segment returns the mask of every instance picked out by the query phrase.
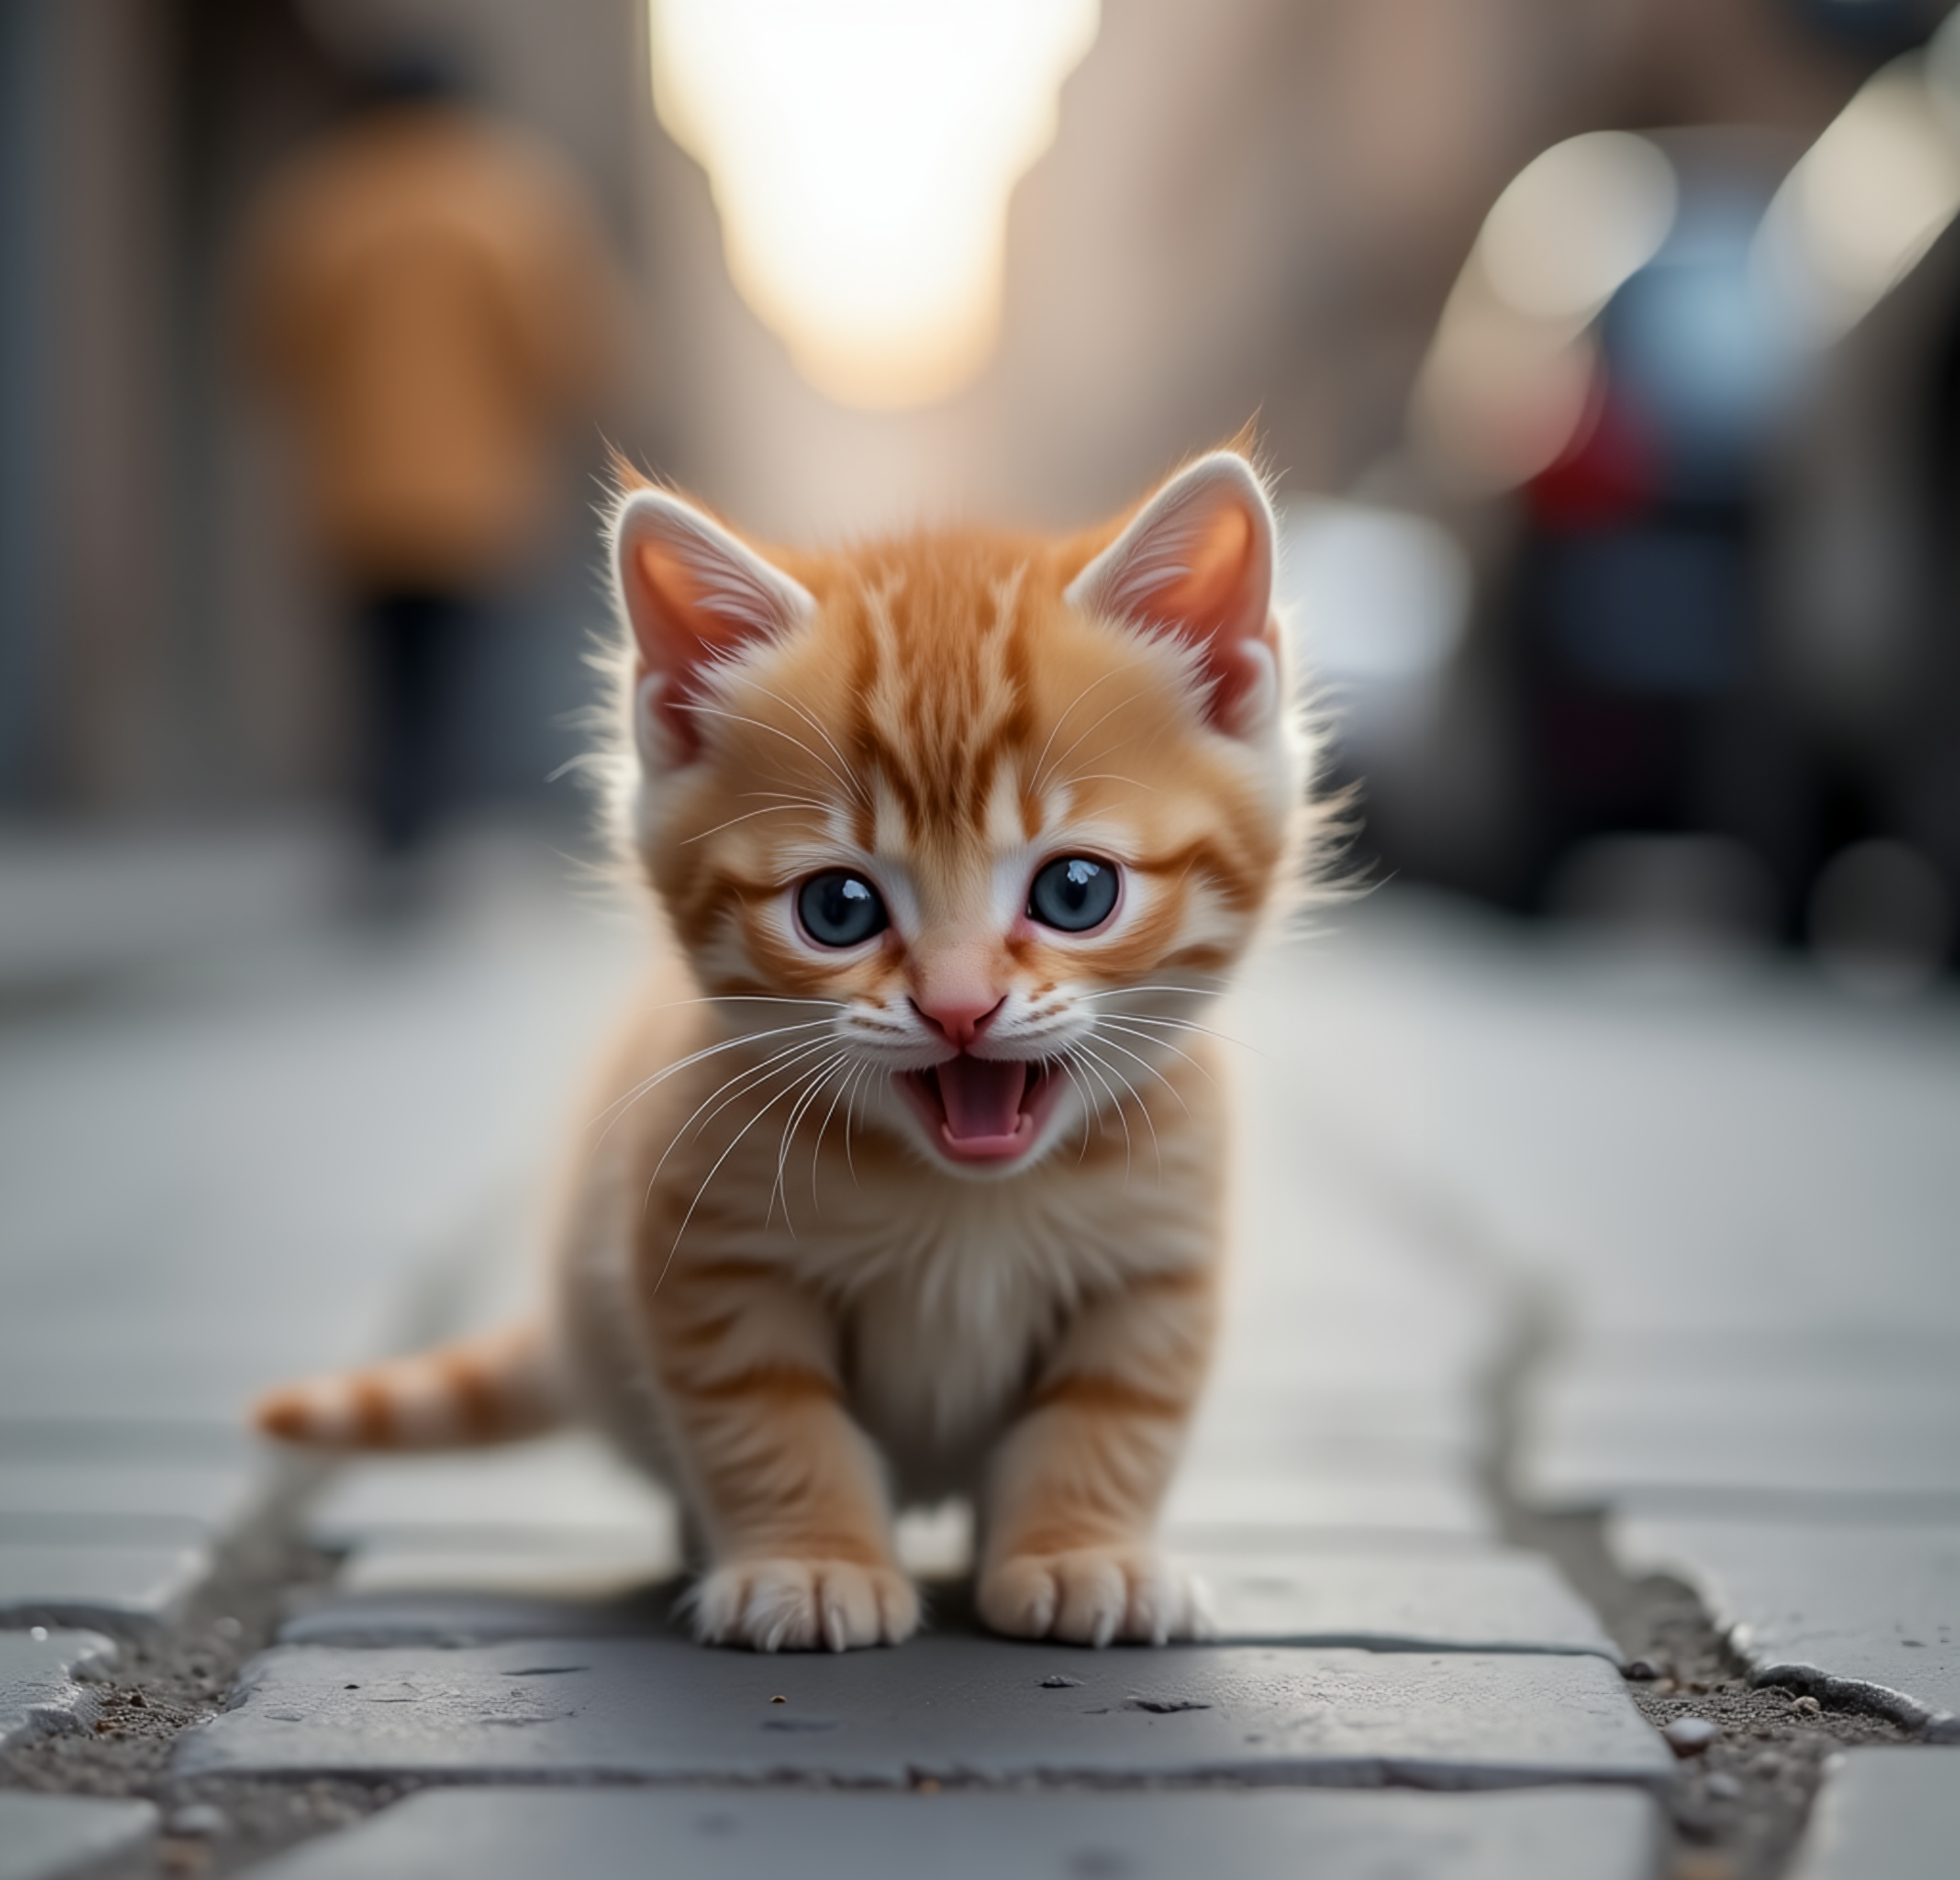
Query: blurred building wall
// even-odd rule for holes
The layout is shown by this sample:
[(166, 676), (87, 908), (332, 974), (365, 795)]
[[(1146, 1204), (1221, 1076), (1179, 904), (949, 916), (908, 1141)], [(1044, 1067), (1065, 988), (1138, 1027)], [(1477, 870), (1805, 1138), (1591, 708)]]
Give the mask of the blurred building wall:
[[(0, 801), (123, 811), (253, 802), (320, 791), (345, 764), (345, 648), (282, 501), (280, 457), (231, 368), (224, 308), (227, 245), (252, 182), (336, 107), (335, 56), (418, 36), (452, 50), (492, 104), (558, 142), (588, 175), (639, 278), (637, 384), (612, 422), (628, 451), (762, 532), (795, 538), (960, 512), (1042, 522), (1078, 521), (1121, 504), (1176, 460), (1255, 416), (1291, 490), (1344, 490), (1390, 474), (1410, 377), (1485, 209), (1518, 167), (1551, 141), (1588, 127), (1745, 118), (1813, 132), (1856, 85), (1863, 67), (1803, 33), (1779, 0), (1105, 0), (1101, 38), (1064, 89), (1058, 141), (1023, 183), (1011, 218), (1007, 325), (999, 354), (975, 386), (940, 407), (897, 415), (846, 411), (807, 388), (729, 283), (708, 180), (652, 119), (641, 0), (5, 0), (0, 101), (0, 378), (10, 413), (0, 451)], [(590, 483), (568, 479), (561, 543), (494, 682), (512, 775), (542, 774), (549, 751), (522, 740), (576, 693), (579, 637), (592, 620)]]

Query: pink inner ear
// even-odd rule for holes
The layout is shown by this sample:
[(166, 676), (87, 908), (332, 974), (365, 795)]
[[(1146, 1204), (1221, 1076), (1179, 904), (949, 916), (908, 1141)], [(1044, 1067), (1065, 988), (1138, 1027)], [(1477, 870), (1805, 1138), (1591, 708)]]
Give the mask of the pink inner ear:
[(1082, 600), (1146, 626), (1170, 628), (1201, 653), (1214, 686), (1209, 715), (1227, 728), (1236, 725), (1237, 706), (1271, 664), (1249, 649), (1260, 645), (1276, 660), (1279, 652), (1278, 629), (1271, 614), (1271, 527), (1263, 498), (1242, 460), (1220, 454), (1175, 478), (1083, 578)]
[(702, 597), (679, 557), (663, 551), (656, 542), (641, 542), (630, 553), (629, 585), (636, 585), (631, 610), (638, 653), (635, 677), (641, 680), (656, 673), (664, 680), (654, 707), (656, 715), (685, 760), (697, 756), (702, 744), (696, 712), (689, 708), (698, 702), (702, 671), (718, 653), (733, 648), (741, 638), (733, 626), (701, 604)]
[(1259, 667), (1246, 652), (1248, 641), (1261, 642), (1276, 656), (1278, 651), (1278, 627), (1271, 614), (1270, 576), (1252, 518), (1234, 504), (1221, 506), (1192, 546), (1189, 571), (1167, 585), (1161, 596), (1166, 610), (1201, 647), (1215, 684), (1211, 706), (1212, 717), (1230, 722), (1242, 697), (1258, 680)]
[(756, 640), (779, 635), (807, 617), (814, 604), (807, 591), (699, 512), (663, 492), (643, 492), (628, 500), (620, 518), (616, 553), (620, 593), (637, 649), (636, 693), (657, 679), (648, 700), (670, 749), (660, 761), (692, 762), (703, 746), (702, 710), (711, 668)]
[(1201, 531), (1194, 532), (1186, 551), (1190, 566), (1157, 588), (1152, 597), (1155, 606), (1190, 635), (1209, 639), (1241, 638), (1248, 629), (1248, 561), (1254, 544), (1252, 520), (1234, 505), (1217, 509)]

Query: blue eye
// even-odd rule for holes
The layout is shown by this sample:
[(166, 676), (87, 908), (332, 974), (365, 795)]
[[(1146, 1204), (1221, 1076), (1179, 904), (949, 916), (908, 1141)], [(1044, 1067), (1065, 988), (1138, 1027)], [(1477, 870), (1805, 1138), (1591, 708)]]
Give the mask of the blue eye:
[(1100, 925), (1113, 910), (1117, 898), (1118, 875), (1114, 865), (1079, 856), (1062, 857), (1045, 865), (1033, 878), (1027, 911), (1030, 919), (1066, 932), (1084, 932)]
[(812, 877), (799, 890), (797, 899), (797, 915), (807, 935), (821, 945), (840, 948), (855, 946), (884, 929), (890, 923), (886, 907), (877, 890), (857, 875), (838, 869)]

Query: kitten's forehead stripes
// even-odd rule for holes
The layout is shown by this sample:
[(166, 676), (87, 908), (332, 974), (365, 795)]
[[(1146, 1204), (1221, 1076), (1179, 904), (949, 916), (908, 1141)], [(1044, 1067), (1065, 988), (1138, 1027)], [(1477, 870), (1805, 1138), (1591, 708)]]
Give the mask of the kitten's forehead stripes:
[[(842, 625), (857, 638), (848, 740), (863, 767), (891, 793), (911, 840), (969, 824), (993, 798), (997, 775), (1006, 756), (1026, 743), (1030, 730), (1029, 651), (1025, 613), (1019, 602), (1028, 566), (1020, 560), (986, 584), (992, 605), (966, 633), (957, 630), (961, 616), (971, 608), (972, 570), (928, 569), (900, 583), (887, 575), (866, 578), (844, 608)], [(1023, 821), (1039, 806), (1023, 802)]]

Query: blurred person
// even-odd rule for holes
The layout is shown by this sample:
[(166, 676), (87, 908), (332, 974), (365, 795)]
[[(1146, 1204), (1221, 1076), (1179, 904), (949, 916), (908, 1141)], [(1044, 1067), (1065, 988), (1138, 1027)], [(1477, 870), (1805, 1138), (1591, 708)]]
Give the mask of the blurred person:
[(304, 516), (317, 551), (352, 606), (368, 696), (362, 788), (372, 840), (383, 862), (400, 862), (424, 845), (438, 804), (444, 710), (467, 656), (475, 617), (537, 550), (555, 503), (570, 420), (592, 409), (613, 377), (621, 348), (622, 290), (613, 258), (580, 184), (552, 153), (466, 104), (449, 74), (423, 62), (400, 67), (377, 83), (357, 116), (275, 173), (251, 209), (240, 259), (242, 312), (250, 365), (285, 416), (297, 448)]

